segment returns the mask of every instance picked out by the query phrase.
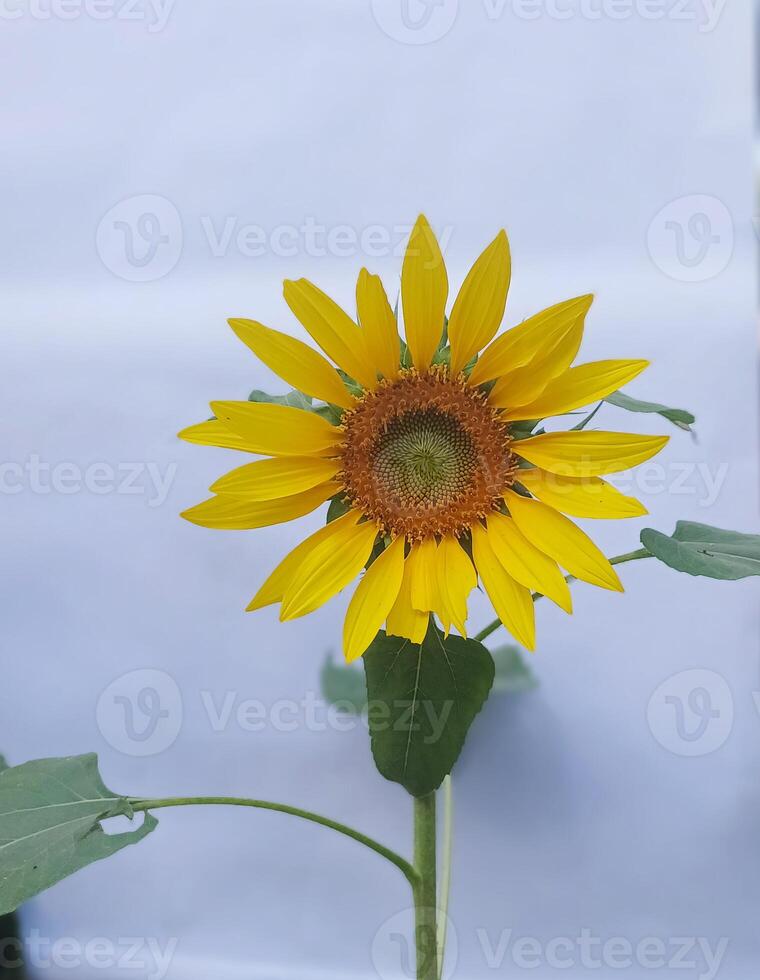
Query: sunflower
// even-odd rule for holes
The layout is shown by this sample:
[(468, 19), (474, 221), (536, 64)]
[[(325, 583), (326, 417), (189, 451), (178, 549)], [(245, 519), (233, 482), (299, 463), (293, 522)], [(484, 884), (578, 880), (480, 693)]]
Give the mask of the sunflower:
[(286, 303), (327, 358), (299, 340), (250, 320), (230, 319), (233, 331), (266, 365), (296, 390), (275, 402), (212, 401), (213, 419), (185, 429), (179, 436), (189, 442), (233, 449), (266, 457), (236, 468), (211, 486), (213, 497), (181, 514), (185, 519), (208, 528), (251, 529), (301, 518), (330, 501), (327, 523), (288, 554), (267, 578), (247, 608), (253, 610), (280, 602), (280, 620), (291, 620), (316, 610), (364, 572), (350, 601), (344, 624), (344, 653), (349, 662), (365, 652), (380, 629), (420, 644), (434, 614), (447, 634), (453, 627), (466, 637), (468, 597), (480, 580), (502, 624), (528, 649), (535, 648), (534, 590), (571, 613), (571, 597), (563, 572), (604, 589), (623, 591), (615, 569), (588, 536), (568, 518), (629, 518), (647, 513), (642, 505), (600, 478), (653, 457), (668, 438), (591, 430), (535, 431), (541, 419), (574, 411), (618, 390), (648, 366), (645, 360), (604, 360), (573, 366), (593, 296), (587, 294), (550, 307), (498, 336), (512, 272), (507, 235), (502, 230), (470, 269), (447, 317), (448, 279), (442, 254), (426, 218), (420, 215), (411, 233), (402, 267), (401, 296), (406, 342), (400, 339), (395, 316), (379, 278), (361, 269), (356, 288), (357, 323), (315, 285), (303, 279), (283, 283)]

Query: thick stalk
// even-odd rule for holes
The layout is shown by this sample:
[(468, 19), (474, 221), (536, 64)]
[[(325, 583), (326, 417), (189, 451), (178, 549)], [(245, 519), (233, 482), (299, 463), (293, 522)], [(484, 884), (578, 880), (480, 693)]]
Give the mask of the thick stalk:
[(414, 800), (414, 866), (417, 878), (413, 888), (415, 912), (416, 980), (438, 980), (436, 861), (436, 797), (434, 792)]

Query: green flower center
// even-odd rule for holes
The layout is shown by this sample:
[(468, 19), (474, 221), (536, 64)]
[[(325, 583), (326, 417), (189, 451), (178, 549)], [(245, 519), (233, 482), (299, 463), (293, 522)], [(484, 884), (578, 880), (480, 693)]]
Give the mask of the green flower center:
[(451, 414), (433, 409), (410, 411), (393, 420), (376, 444), (371, 465), (381, 488), (403, 506), (437, 507), (457, 499), (467, 492), (473, 481), (473, 472), (478, 463), (477, 453), (471, 436)]

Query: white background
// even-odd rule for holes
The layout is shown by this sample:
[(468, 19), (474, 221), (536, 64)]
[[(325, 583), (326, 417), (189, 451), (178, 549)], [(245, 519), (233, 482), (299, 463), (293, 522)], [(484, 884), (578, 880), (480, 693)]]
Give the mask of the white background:
[[(308, 276), (350, 308), (359, 267), (380, 272), (395, 296), (404, 234), (420, 210), (444, 233), (453, 292), (480, 249), (506, 226), (514, 253), (508, 324), (572, 294), (595, 291), (583, 357), (647, 357), (653, 366), (629, 391), (696, 412), (696, 441), (662, 419), (603, 409), (599, 426), (673, 435), (639, 493), (652, 516), (591, 529), (610, 555), (636, 547), (641, 526), (670, 531), (678, 517), (747, 530), (757, 529), (757, 452), (752, 163), (752, 20), (749, 5), (596, 0), (575, 3), (411, 2), (405, 27), (401, 1), (179, 0), (169, 9), (5, 0), (0, 21), (3, 382), (3, 672), (0, 687), (0, 746), (11, 761), (96, 750), (108, 785), (132, 795), (219, 793), (258, 796), (309, 806), (345, 820), (408, 852), (410, 801), (373, 770), (366, 733), (270, 722), (257, 733), (232, 720), (215, 731), (208, 702), (296, 699), (316, 690), (325, 651), (337, 649), (345, 596), (304, 620), (280, 626), (273, 609), (246, 616), (242, 609), (274, 563), (322, 518), (237, 535), (198, 529), (177, 518), (235, 459), (231, 453), (180, 444), (175, 432), (207, 417), (210, 398), (245, 398), (251, 387), (285, 390), (227, 330), (225, 317), (242, 314), (299, 333), (281, 297), (281, 279)], [(538, 690), (518, 698), (495, 698), (476, 722), (455, 776), (456, 850), (452, 907), (457, 977), (518, 976), (512, 944), (496, 967), (487, 955), (505, 929), (543, 944), (533, 976), (670, 976), (667, 968), (583, 964), (577, 945), (564, 971), (547, 961), (547, 942), (588, 930), (601, 940), (679, 939), (729, 940), (718, 976), (742, 980), (756, 970), (760, 802), (757, 605), (753, 580), (732, 584), (686, 578), (650, 561), (623, 568), (624, 597), (578, 585), (572, 620), (548, 604), (539, 606)], [(178, 941), (169, 977), (402, 977), (391, 918), (410, 904), (403, 879), (368, 852), (324, 830), (260, 811), (162, 812), (158, 830), (144, 843), (59, 885), (26, 907), (24, 925), (46, 938)], [(170, 713), (153, 743), (129, 741), (114, 693), (135, 697), (126, 672), (160, 670), (156, 686)], [(85, 957), (60, 975), (157, 975), (148, 956), (144, 970), (88, 967)], [(677, 977), (708, 975), (693, 950)], [(702, 718), (693, 690), (706, 690), (715, 717)], [(489, 609), (476, 600), (473, 621), (486, 623)]]

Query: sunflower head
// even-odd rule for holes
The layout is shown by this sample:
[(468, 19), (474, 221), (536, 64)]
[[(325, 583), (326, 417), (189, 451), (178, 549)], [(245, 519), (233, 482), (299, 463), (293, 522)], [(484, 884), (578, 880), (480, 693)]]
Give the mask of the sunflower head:
[(306, 539), (277, 566), (254, 596), (249, 610), (280, 602), (282, 619), (292, 619), (315, 610), (364, 573), (350, 601), (344, 627), (344, 650), (349, 661), (363, 654), (380, 629), (421, 643), (431, 616), (466, 636), (468, 596), (480, 580), (503, 623), (528, 650), (536, 643), (532, 591), (541, 592), (570, 613), (572, 600), (562, 571), (603, 588), (623, 590), (616, 573), (602, 553), (568, 517), (623, 518), (647, 513), (640, 503), (600, 478), (648, 459), (662, 448), (667, 438), (581, 429), (535, 432), (538, 422), (596, 403), (638, 375), (648, 363), (641, 360), (605, 360), (574, 366), (592, 296), (582, 296), (556, 304), (497, 336), (504, 313), (511, 272), (508, 240), (502, 230), (469, 271), (446, 319), (448, 279), (443, 258), (428, 221), (420, 215), (411, 234), (402, 268), (401, 291), (405, 343), (379, 277), (361, 269), (356, 289), (357, 321), (306, 279), (285, 283), (284, 299), (323, 354), (288, 335), (247, 319), (230, 320), (231, 327), (262, 361), (301, 394), (299, 399), (211, 403), (215, 418), (180, 433), (187, 441), (233, 449), (263, 457), (233, 470), (213, 485), (214, 496), (182, 514), (202, 526), (231, 529), (257, 528), (301, 517), (333, 499), (343, 513)]

